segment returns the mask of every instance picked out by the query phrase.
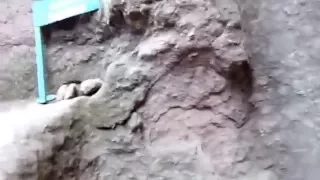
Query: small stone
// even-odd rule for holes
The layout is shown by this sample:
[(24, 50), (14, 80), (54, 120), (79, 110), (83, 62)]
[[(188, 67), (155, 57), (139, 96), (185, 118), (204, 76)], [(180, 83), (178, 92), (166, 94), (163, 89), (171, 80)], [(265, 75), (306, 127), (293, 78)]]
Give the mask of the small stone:
[(101, 88), (103, 83), (102, 82), (100, 79), (89, 79), (84, 81), (83, 81), (80, 86), (80, 91), (83, 95), (90, 96), (96, 93)]
[(77, 97), (77, 85), (73, 83), (74, 84), (70, 84), (67, 88), (64, 96), (64, 100), (72, 99), (73, 98)]
[(61, 86), (60, 86), (56, 94), (56, 100), (59, 101), (63, 100), (64, 98), (64, 96), (67, 90), (68, 86), (65, 84)]

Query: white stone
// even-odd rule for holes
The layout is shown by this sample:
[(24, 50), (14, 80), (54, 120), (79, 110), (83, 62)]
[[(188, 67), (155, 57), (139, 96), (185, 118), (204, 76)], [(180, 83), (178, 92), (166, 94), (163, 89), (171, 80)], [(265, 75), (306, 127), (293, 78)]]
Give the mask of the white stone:
[(80, 86), (80, 90), (81, 94), (85, 95), (90, 96), (94, 94), (100, 89), (102, 85), (102, 81), (99, 79), (90, 79), (83, 81)]
[(65, 84), (61, 86), (60, 86), (56, 94), (56, 100), (59, 101), (63, 100), (68, 87), (69, 86)]
[(77, 97), (77, 85), (73, 83), (68, 86), (64, 96), (64, 100), (71, 99)]

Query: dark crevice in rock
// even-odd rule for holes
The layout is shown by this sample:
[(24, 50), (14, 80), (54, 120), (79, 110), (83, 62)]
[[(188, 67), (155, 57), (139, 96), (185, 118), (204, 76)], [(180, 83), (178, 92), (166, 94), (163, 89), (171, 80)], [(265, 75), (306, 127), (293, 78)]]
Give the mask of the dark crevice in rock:
[(253, 81), (253, 71), (248, 61), (241, 61), (243, 62), (238, 62), (232, 63), (230, 67), (230, 71), (228, 75), (228, 79), (234, 84), (242, 84), (249, 89), (252, 89)]
[(253, 92), (253, 71), (248, 61), (243, 61), (243, 62), (231, 64), (230, 71), (228, 75), (228, 79), (231, 85), (231, 89), (233, 90), (233, 93), (239, 94), (242, 98), (244, 109), (246, 115), (242, 121), (238, 121), (232, 117), (228, 115), (225, 115), (227, 118), (235, 122), (236, 122), (236, 126), (239, 128), (243, 127), (249, 120), (250, 119), (250, 115), (254, 107), (250, 100), (250, 98)]
[(109, 24), (111, 27), (118, 28), (122, 28), (125, 24), (125, 18), (122, 10), (121, 9), (113, 8), (111, 12), (110, 21), (109, 19)]
[[(225, 59), (215, 54), (216, 60), (217, 58), (218, 63), (213, 63), (212, 68), (219, 74), (223, 77), (228, 81), (228, 85), (231, 90), (233, 94), (242, 97), (243, 105), (242, 105), (246, 115), (244, 117), (242, 120), (238, 120), (230, 115), (221, 113), (223, 115), (228, 119), (234, 122), (237, 128), (243, 127), (249, 120), (250, 113), (253, 111), (254, 107), (250, 100), (250, 98), (253, 92), (253, 85), (254, 79), (253, 70), (250, 64), (250, 59), (238, 60), (233, 61), (228, 59)], [(234, 42), (230, 41), (232, 42), (228, 42), (228, 46), (233, 46), (238, 48), (241, 44), (240, 42)]]

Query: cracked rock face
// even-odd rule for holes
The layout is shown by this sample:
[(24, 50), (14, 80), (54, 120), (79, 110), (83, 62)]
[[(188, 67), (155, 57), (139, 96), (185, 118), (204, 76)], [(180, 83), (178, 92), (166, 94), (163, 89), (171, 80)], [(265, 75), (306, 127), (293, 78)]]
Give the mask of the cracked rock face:
[[(138, 0), (109, 1), (105, 0), (103, 9), (95, 14), (82, 17), (90, 20), (67, 21), (47, 28), (46, 42), (48, 46), (50, 81), (50, 89), (57, 90), (62, 81), (77, 79), (102, 78), (103, 83), (99, 91), (90, 97), (78, 97), (42, 107), (49, 110), (64, 104), (66, 112), (57, 110), (53, 121), (48, 122), (49, 129), (31, 132), (36, 137), (43, 133), (53, 139), (60, 138), (58, 143), (48, 145), (49, 153), (45, 154), (47, 148), (35, 148), (29, 151), (35, 158), (29, 163), (36, 166), (23, 165), (13, 170), (4, 169), (3, 172), (10, 173), (17, 179), (22, 179), (27, 176), (31, 179), (76, 179), (80, 180), (107, 179), (218, 179), (229, 180), (245, 178), (251, 173), (253, 178), (273, 174), (267, 170), (251, 172), (253, 165), (248, 159), (248, 142), (241, 138), (241, 129), (247, 122), (252, 106), (249, 101), (252, 91), (252, 71), (250, 57), (244, 48), (245, 36), (240, 24), (240, 13), (236, 2), (232, 1), (187, 0), (183, 1), (161, 0), (150, 1)], [(1, 99), (19, 98), (13, 94), (21, 93), (19, 89), (26, 89), (27, 85), (21, 83), (21, 87)], [(40, 144), (45, 140), (40, 139), (35, 142)], [(22, 97), (28, 97), (29, 93), (23, 93)], [(71, 26), (67, 29), (62, 27), (66, 24)], [(23, 144), (18, 143), (13, 149)], [(14, 69), (14, 73), (22, 73)], [(0, 87), (2, 93), (5, 87)]]

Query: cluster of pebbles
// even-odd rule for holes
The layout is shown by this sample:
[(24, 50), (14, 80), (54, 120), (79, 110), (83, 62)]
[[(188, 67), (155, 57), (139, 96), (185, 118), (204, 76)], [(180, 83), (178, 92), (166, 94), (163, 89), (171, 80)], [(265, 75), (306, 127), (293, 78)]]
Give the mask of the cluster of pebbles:
[(87, 79), (89, 80), (81, 81), (69, 81), (65, 83), (62, 84), (59, 88), (56, 94), (56, 99), (57, 101), (66, 100), (81, 96), (91, 96), (98, 92), (101, 87), (102, 87), (103, 83), (100, 79)]

